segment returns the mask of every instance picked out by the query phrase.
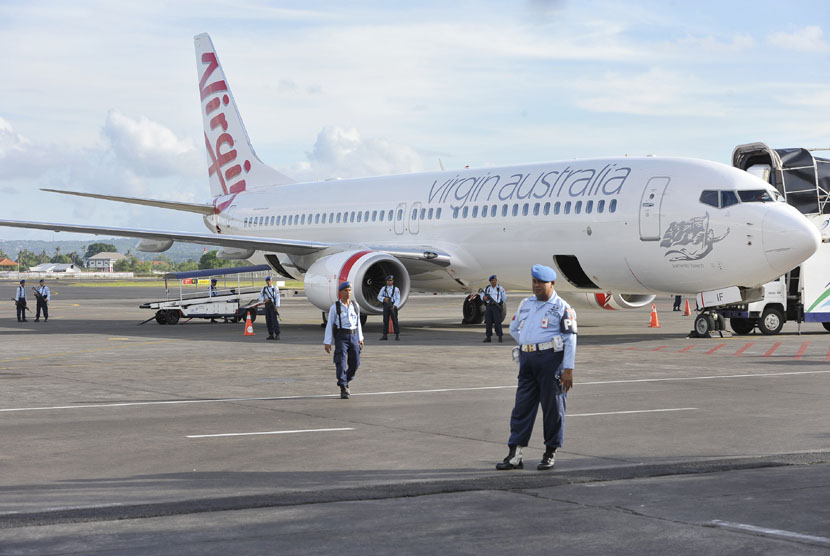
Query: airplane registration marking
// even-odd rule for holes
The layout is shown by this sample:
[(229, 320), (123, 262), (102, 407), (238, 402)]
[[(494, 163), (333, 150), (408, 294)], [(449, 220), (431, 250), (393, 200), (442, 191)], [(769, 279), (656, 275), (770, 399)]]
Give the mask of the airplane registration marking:
[[(340, 394), (309, 394), (301, 395), (270, 397), (228, 398), (135, 402), (122, 402), (78, 405), (7, 408), (0, 409), (0, 413), (30, 411), (43, 411), (66, 410), (165, 405), (177, 405), (207, 403), (235, 403), (249, 401), (278, 401), (285, 400), (337, 398)], [(745, 378), (760, 378), (789, 376), (830, 374), (830, 370), (810, 370), (775, 373), (720, 375), (715, 375), (696, 377), (674, 377), (577, 382), (574, 386), (591, 386), (633, 383), (668, 382)], [(353, 393), (352, 397), (415, 394), (460, 392), (492, 390), (515, 389), (515, 385), (471, 387), (436, 389)]]
[(207, 434), (201, 435), (188, 435), (185, 437), (194, 439), (203, 438), (232, 437), (244, 436), (265, 435), (291, 434), (317, 432), (327, 432), (348, 431), (357, 430), (352, 427), (346, 427), (344, 428), (334, 428), (314, 429), (292, 430), (274, 431), (254, 432), (232, 433)]

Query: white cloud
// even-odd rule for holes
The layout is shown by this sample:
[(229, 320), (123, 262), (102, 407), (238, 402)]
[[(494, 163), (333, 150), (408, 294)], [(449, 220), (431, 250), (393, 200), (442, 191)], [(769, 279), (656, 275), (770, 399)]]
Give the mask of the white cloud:
[(346, 129), (335, 126), (327, 126), (319, 132), (312, 151), (306, 153), (307, 161), (299, 164), (287, 171), (294, 179), (307, 180), (321, 180), (333, 178), (346, 178), (414, 172), (423, 170), (423, 162), (420, 155), (411, 147), (379, 138), (363, 138), (355, 128)]
[(11, 123), (0, 117), (0, 180), (6, 181), (17, 178), (34, 177), (40, 176), (51, 167), (64, 163), (66, 157), (61, 150), (53, 146), (39, 145), (15, 131)]
[(770, 44), (777, 47), (792, 50), (812, 52), (825, 52), (830, 51), (830, 46), (823, 38), (823, 31), (820, 26), (815, 25), (812, 25), (789, 32), (782, 31), (769, 34), (766, 38)]
[(176, 174), (183, 175), (200, 175), (203, 168), (203, 160), (197, 153), (191, 141), (180, 139), (168, 128), (143, 116), (137, 121), (115, 110), (111, 110), (108, 114), (102, 133), (108, 140), (118, 160), (126, 167), (140, 175), (158, 177)]

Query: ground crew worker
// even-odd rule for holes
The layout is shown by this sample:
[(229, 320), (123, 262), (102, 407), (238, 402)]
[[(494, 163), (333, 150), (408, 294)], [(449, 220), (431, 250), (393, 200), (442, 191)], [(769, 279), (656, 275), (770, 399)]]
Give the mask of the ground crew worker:
[(502, 322), (503, 318), (502, 311), (502, 305), (506, 300), (506, 291), (498, 284), (496, 275), (492, 275), (489, 279), (490, 285), (485, 288), (480, 294), (481, 299), (485, 304), (485, 314), (486, 336), (483, 342), (487, 344), (491, 342), (493, 324), (495, 323), (495, 331), (498, 338), (498, 342), (502, 343)]
[(280, 296), (279, 289), (271, 284), (271, 278), (269, 275), (266, 279), (266, 286), (262, 288), (259, 297), (259, 302), (264, 302), (265, 310), (266, 322), (269, 334), (266, 340), (279, 340), (280, 330), (278, 319), (278, 313), (277, 309), (280, 305)]
[(339, 301), (335, 302), (330, 309), (328, 315), (324, 340), (324, 348), (327, 353), (331, 353), (332, 343), (335, 347), (333, 360), (336, 367), (336, 377), (341, 399), (350, 399), (349, 383), (353, 380), (360, 363), (360, 352), (364, 344), (359, 308), (351, 299), (352, 292), (350, 282), (346, 281), (339, 285)]
[(26, 304), (25, 280), (20, 280), (19, 284), (17, 287), (14, 299), (16, 306), (17, 322), (26, 322), (25, 314), (27, 302)]
[(36, 309), (36, 315), (35, 322), (39, 322), (41, 310), (43, 310), (44, 322), (48, 321), (48, 303), (51, 299), (49, 287), (45, 285), (44, 279), (40, 279), (38, 288), (36, 288), (36, 300), (37, 304)]
[(400, 306), (401, 295), (399, 289), (394, 284), (394, 276), (389, 274), (386, 278), (386, 284), (379, 293), (377, 299), (383, 303), (383, 335), (379, 340), (388, 340), (387, 335), (389, 327), (389, 320), (391, 318), (395, 335), (395, 340), (399, 342), (399, 335), (398, 310)]
[[(218, 296), (217, 283), (217, 279), (215, 278), (210, 279), (209, 296), (210, 298)], [(211, 318), (210, 322), (215, 323), (217, 322), (215, 318)]]
[(510, 421), (511, 434), (508, 443), (509, 455), (495, 467), (500, 470), (523, 469), (522, 449), (528, 446), (540, 401), (543, 413), (545, 451), (537, 470), (548, 470), (554, 466), (555, 451), (563, 442), (567, 392), (572, 388), (577, 329), (576, 316), (572, 308), (555, 293), (554, 286), (556, 274), (552, 268), (535, 264), (531, 269), (533, 296), (527, 298), (519, 305), (510, 325), (510, 333), (518, 343), (519, 374), (515, 402)]

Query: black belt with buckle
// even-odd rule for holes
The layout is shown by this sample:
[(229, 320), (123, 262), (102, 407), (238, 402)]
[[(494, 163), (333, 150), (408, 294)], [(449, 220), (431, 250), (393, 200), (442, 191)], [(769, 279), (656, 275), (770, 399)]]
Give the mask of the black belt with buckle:
[(355, 334), (357, 333), (357, 329), (348, 329), (340, 328), (336, 330), (338, 333), (351, 334)]

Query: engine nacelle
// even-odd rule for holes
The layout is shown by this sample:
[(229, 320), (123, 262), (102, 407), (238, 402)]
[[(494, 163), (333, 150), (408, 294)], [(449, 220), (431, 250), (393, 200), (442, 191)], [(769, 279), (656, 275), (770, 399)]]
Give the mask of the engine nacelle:
[(174, 241), (172, 240), (161, 240), (141, 239), (136, 246), (136, 250), (144, 252), (163, 252), (168, 250), (173, 245)]
[(217, 258), (225, 260), (242, 260), (251, 258), (256, 251), (253, 249), (236, 248), (226, 247), (221, 247), (217, 253)]
[(626, 309), (635, 309), (644, 307), (650, 305), (656, 297), (655, 295), (641, 294), (590, 293), (579, 293), (565, 292), (564, 297), (574, 308), (583, 308), (613, 310)]
[(385, 277), (392, 274), (395, 279), (395, 286), (399, 288), (401, 296), (401, 307), (406, 302), (410, 288), (410, 280), (408, 272), (399, 260), (388, 254), (365, 250), (367, 251), (347, 251), (325, 256), (315, 261), (307, 271), (304, 280), (306, 297), (309, 301), (322, 310), (327, 310), (338, 298), (338, 286), (344, 281), (351, 281), (353, 298), (364, 314), (383, 314), (382, 304), (377, 298), (380, 291), (385, 285)]

